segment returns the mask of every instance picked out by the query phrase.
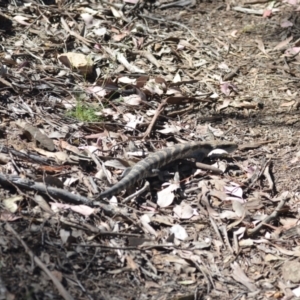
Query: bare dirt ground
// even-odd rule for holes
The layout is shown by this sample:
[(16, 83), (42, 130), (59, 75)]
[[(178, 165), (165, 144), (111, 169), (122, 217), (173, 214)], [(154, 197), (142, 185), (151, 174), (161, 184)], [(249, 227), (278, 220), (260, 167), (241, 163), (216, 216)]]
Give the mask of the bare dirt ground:
[[(1, 101), (0, 148), (0, 221), (0, 299), (287, 299), (300, 297), (299, 187), (300, 183), (299, 116), (300, 41), (299, 4), (295, 1), (146, 1), (29, 1), (1, 0), (0, 5), (0, 97)], [(161, 170), (158, 177), (150, 178), (148, 187), (142, 182), (108, 200), (98, 200), (97, 195), (120, 180), (122, 171), (147, 155), (163, 147), (194, 140), (232, 141), (238, 145), (237, 151), (225, 155), (219, 151), (203, 161), (217, 168), (210, 171), (201, 169), (192, 159), (170, 164)], [(126, 197), (137, 192), (131, 199)]]

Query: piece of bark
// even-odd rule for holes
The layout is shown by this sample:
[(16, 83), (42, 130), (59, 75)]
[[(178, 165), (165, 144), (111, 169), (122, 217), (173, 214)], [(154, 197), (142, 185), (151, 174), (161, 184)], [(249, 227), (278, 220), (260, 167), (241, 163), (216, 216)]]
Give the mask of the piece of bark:
[(40, 131), (39, 129), (23, 121), (18, 120), (16, 123), (18, 126), (22, 128), (25, 135), (30, 139), (32, 139), (36, 141), (39, 145), (41, 147), (50, 151), (54, 151), (55, 149), (54, 141)]

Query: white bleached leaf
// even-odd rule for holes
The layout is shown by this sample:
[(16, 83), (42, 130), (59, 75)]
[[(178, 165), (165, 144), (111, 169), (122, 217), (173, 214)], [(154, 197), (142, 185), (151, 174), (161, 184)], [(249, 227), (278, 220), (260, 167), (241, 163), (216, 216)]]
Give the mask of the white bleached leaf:
[(86, 205), (72, 205), (71, 208), (71, 210), (85, 216), (89, 216), (95, 213), (96, 209), (90, 207)]
[(234, 233), (234, 235), (238, 236), (239, 240), (240, 239), (243, 237), (246, 230), (246, 228), (245, 227), (241, 227), (237, 229)]
[(225, 155), (223, 154), (228, 154), (228, 152), (226, 150), (222, 149), (215, 149), (213, 150), (206, 156), (211, 157), (217, 157)]
[(147, 109), (147, 113), (146, 111), (147, 116), (154, 116), (156, 111), (157, 110), (150, 109), (148, 111)]
[(130, 113), (127, 113), (123, 115), (123, 119), (127, 122), (126, 127), (126, 128), (128, 131), (132, 131), (136, 128), (137, 124), (139, 124), (143, 122), (143, 118), (142, 116), (134, 115)]
[(227, 168), (227, 163), (223, 161), (217, 161), (216, 163), (212, 165), (212, 166), (217, 168), (221, 170), (223, 172), (225, 172)]
[(86, 13), (82, 13), (81, 16), (81, 17), (84, 21), (87, 29), (88, 28), (93, 27), (93, 23), (94, 17), (90, 14)]
[(13, 19), (19, 23), (23, 25), (31, 25), (31, 24), (25, 21), (30, 19), (29, 18), (18, 15), (13, 18)]
[(64, 244), (68, 241), (68, 237), (69, 238), (71, 234), (70, 231), (69, 231), (62, 229), (60, 231), (60, 237), (62, 241), (63, 245)]
[(168, 187), (157, 193), (157, 204), (161, 207), (166, 207), (172, 204), (173, 201), (175, 196), (173, 192), (175, 190), (179, 188), (179, 184), (175, 183), (177, 184), (170, 184)]
[(72, 186), (72, 184), (73, 184), (79, 180), (79, 178), (75, 177), (71, 176), (73, 177), (67, 178), (66, 179), (64, 182), (64, 186)]
[(177, 126), (173, 125), (175, 126), (170, 126), (166, 125), (166, 128), (161, 130), (156, 130), (159, 132), (164, 134), (177, 133), (181, 130), (181, 127)]
[(181, 77), (179, 73), (180, 72), (177, 72), (173, 80), (174, 83), (181, 82)]
[(113, 197), (109, 200), (110, 205), (117, 207), (118, 205), (118, 201), (116, 197), (115, 196), (111, 196)]
[(175, 224), (175, 225), (171, 227), (170, 231), (174, 234), (175, 238), (179, 239), (177, 240), (181, 240), (183, 241), (187, 239), (188, 237), (188, 235), (186, 231), (181, 225), (177, 224)]
[(254, 245), (254, 241), (251, 239), (244, 239), (240, 241), (239, 244), (240, 247), (249, 248), (253, 246)]
[(2, 201), (3, 206), (10, 212), (13, 213), (17, 212), (19, 206), (18, 206), (17, 202), (21, 201), (23, 200), (23, 196), (17, 196), (15, 197), (7, 198)]
[(233, 185), (231, 186), (225, 186), (225, 189), (226, 193), (236, 197), (242, 199), (243, 195), (243, 191), (241, 187), (233, 183)]
[(152, 94), (156, 94), (161, 95), (165, 92), (164, 91), (162, 87), (161, 84), (158, 83), (153, 80), (147, 80), (149, 81), (145, 84), (144, 88), (150, 92)]
[(176, 205), (173, 210), (174, 212), (179, 218), (184, 219), (189, 219), (194, 215), (194, 211), (192, 207), (188, 204), (184, 202), (183, 201), (180, 205)]
[(110, 182), (111, 182), (112, 178), (112, 176), (111, 172), (107, 169), (105, 171), (101, 168), (95, 175), (95, 179), (96, 178), (103, 180), (106, 180)]
[(102, 88), (104, 87), (98, 86), (91, 86), (87, 88), (86, 91), (90, 93), (95, 94), (100, 97), (103, 97), (107, 95), (107, 93), (106, 89)]
[(142, 100), (140, 96), (136, 94), (134, 94), (129, 96), (123, 97), (124, 102), (129, 105), (134, 106), (139, 106), (141, 104), (141, 100)]
[(292, 290), (293, 294), (297, 297), (300, 297), (300, 286)]
[(218, 66), (219, 69), (224, 70), (229, 70), (229, 69), (228, 65), (224, 62), (221, 62)]
[(172, 96), (170, 95), (177, 96), (182, 96), (182, 90), (181, 92), (178, 88), (174, 87), (169, 87), (166, 92), (166, 95)]
[(119, 83), (128, 84), (135, 85), (136, 83), (136, 78), (130, 78), (126, 76), (122, 76), (124, 77), (120, 77), (118, 80)]
[(124, 15), (122, 11), (120, 10), (115, 9), (112, 5), (110, 8), (112, 13), (114, 17), (120, 19), (124, 17)]
[(95, 209), (85, 205), (71, 205), (67, 204), (50, 202), (51, 208), (54, 212), (71, 209), (73, 211), (85, 216), (90, 216), (91, 214), (95, 213), (96, 210)]
[(149, 153), (146, 151), (140, 150), (138, 151), (127, 152), (126, 151), (127, 155), (138, 157), (143, 157), (147, 155)]
[(134, 65), (130, 64), (123, 54), (121, 53), (117, 53), (116, 57), (119, 63), (120, 63), (129, 71), (133, 73), (145, 73), (145, 71), (141, 69)]
[(149, 216), (150, 215), (145, 214), (141, 216), (140, 219), (142, 222), (149, 223), (151, 222), (151, 220)]
[(96, 36), (105, 36), (103, 35), (107, 34), (107, 29), (104, 27), (100, 28), (97, 28), (93, 29), (93, 33), (94, 32)]

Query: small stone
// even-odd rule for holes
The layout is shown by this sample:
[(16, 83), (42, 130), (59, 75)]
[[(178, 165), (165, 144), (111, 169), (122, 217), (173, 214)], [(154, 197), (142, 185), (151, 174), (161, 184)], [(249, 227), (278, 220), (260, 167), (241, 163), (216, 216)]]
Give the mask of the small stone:
[(288, 261), (284, 263), (282, 267), (282, 273), (283, 277), (286, 282), (289, 281), (293, 283), (299, 283), (300, 281), (300, 263), (295, 261)]

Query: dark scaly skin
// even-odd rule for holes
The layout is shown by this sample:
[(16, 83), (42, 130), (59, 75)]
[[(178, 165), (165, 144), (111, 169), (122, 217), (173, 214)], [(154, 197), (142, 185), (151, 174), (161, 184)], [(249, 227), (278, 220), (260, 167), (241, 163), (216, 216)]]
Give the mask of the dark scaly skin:
[(149, 155), (148, 157), (140, 161), (134, 165), (128, 174), (112, 187), (106, 190), (97, 197), (97, 199), (110, 198), (114, 195), (131, 186), (135, 183), (149, 176), (154, 169), (158, 169), (175, 160), (184, 158), (193, 157), (195, 153), (203, 155), (203, 157), (207, 156), (212, 150), (217, 149), (221, 149), (225, 150), (230, 153), (237, 149), (237, 144), (230, 142), (217, 142), (214, 141), (210, 142), (192, 142), (181, 144), (176, 145), (172, 147), (165, 148)]

